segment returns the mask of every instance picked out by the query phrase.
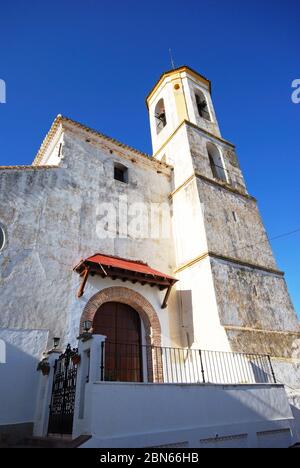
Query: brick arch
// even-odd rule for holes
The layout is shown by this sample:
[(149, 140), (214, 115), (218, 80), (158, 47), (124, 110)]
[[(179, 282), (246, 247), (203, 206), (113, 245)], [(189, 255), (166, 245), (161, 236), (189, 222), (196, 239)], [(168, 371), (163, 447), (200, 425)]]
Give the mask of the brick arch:
[(126, 304), (130, 306), (137, 311), (144, 325), (146, 336), (146, 342), (155, 346), (161, 346), (161, 326), (156, 312), (152, 305), (140, 293), (125, 287), (109, 287), (98, 292), (90, 298), (83, 311), (80, 322), (80, 332), (83, 332), (82, 325), (85, 320), (88, 320), (92, 322), (96, 313), (102, 304), (109, 302), (118, 302)]

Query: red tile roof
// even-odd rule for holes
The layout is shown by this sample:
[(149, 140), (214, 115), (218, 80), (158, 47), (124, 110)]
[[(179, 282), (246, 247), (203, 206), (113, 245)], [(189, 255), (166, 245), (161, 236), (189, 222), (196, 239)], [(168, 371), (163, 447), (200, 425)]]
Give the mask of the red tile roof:
[(134, 261), (117, 257), (105, 255), (98, 253), (92, 256), (85, 259), (84, 262), (89, 262), (99, 264), (103, 266), (112, 267), (143, 274), (147, 275), (151, 275), (157, 277), (174, 281), (176, 281), (176, 279), (164, 273), (158, 271), (150, 267), (145, 263), (137, 261)]

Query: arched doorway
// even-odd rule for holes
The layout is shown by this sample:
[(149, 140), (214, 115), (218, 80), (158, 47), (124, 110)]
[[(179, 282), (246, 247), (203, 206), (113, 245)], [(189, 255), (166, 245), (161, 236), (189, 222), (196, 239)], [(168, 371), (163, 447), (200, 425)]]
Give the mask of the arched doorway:
[(93, 318), (93, 333), (107, 336), (105, 344), (105, 363), (104, 372), (106, 381), (118, 381), (139, 382), (143, 381), (142, 356), (141, 327), (141, 320), (137, 311), (127, 304), (116, 302), (106, 302), (100, 306)]

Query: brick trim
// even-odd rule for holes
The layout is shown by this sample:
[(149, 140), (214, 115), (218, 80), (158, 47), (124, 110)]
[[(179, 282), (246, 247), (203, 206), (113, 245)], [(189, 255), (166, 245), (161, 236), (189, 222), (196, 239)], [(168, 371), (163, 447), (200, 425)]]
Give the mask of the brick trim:
[(102, 304), (109, 302), (118, 302), (126, 304), (130, 306), (137, 311), (144, 325), (146, 336), (146, 344), (148, 345), (161, 346), (161, 328), (158, 316), (154, 308), (140, 293), (125, 287), (109, 287), (98, 292), (93, 296), (90, 299), (86, 305), (81, 316), (80, 323), (80, 333), (84, 332), (83, 331), (82, 325), (85, 320), (89, 320), (93, 322), (94, 317)]

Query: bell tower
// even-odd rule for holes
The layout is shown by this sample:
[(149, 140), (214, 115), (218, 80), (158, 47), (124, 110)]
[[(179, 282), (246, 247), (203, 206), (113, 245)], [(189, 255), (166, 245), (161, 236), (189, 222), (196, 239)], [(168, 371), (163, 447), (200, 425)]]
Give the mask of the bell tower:
[(300, 327), (288, 293), (283, 273), (277, 267), (267, 235), (260, 216), (255, 198), (249, 194), (239, 164), (234, 145), (221, 136), (211, 95), (211, 82), (185, 65), (163, 74), (146, 99), (149, 112), (153, 151), (153, 157), (173, 166), (173, 188), (170, 194), (173, 208), (173, 232), (176, 248), (176, 273), (179, 280), (177, 284), (184, 334), (188, 345), (208, 349), (267, 354), (280, 359), (285, 358), (292, 360), (292, 351), (295, 341), (300, 338)]
[(152, 141), (154, 155), (162, 145), (172, 134), (182, 122), (188, 121), (206, 130), (215, 135), (220, 137), (220, 132), (213, 105), (211, 98), (211, 82), (186, 66), (180, 68), (163, 74), (156, 85), (147, 97), (147, 105), (149, 110)]

